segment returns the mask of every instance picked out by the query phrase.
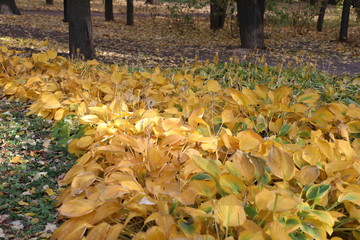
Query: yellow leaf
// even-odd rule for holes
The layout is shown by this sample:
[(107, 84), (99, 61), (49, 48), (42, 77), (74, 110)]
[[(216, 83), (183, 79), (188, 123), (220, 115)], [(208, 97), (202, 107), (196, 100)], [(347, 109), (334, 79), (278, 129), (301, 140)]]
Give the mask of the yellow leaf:
[(117, 225), (112, 225), (108, 231), (106, 236), (105, 240), (118, 240), (120, 234), (124, 227), (124, 225), (120, 224), (115, 224)]
[(207, 90), (211, 92), (217, 92), (221, 90), (221, 87), (219, 83), (217, 82), (219, 81), (213, 80), (208, 80), (207, 83)]
[(118, 72), (119, 71), (114, 71), (111, 76), (111, 81), (114, 83), (121, 83), (122, 81), (122, 73)]
[(293, 239), (289, 236), (289, 231), (277, 221), (272, 221), (269, 225), (270, 229), (269, 227), (270, 232), (270, 236), (272, 240), (289, 240)]
[(143, 188), (142, 187), (136, 180), (134, 177), (134, 176), (123, 173), (117, 172), (115, 172), (111, 174), (106, 180), (109, 184), (116, 184), (121, 186), (131, 191), (132, 190), (139, 192), (144, 192)]
[(332, 147), (329, 142), (320, 137), (316, 137), (315, 140), (315, 142), (316, 144), (323, 153), (330, 161), (333, 160), (334, 156), (334, 151)]
[(43, 108), (48, 109), (56, 109), (60, 107), (61, 107), (61, 105), (58, 98), (53, 94), (47, 93), (45, 93), (41, 95), (40, 100), (44, 103)]
[(17, 164), (21, 164), (25, 162), (20, 156), (16, 156), (14, 157), (9, 161), (12, 163)]
[(94, 60), (88, 60), (86, 63), (87, 66), (96, 66), (100, 64), (96, 59), (92, 59)]
[(222, 123), (232, 123), (235, 119), (234, 114), (232, 110), (233, 109), (226, 109), (222, 112), (221, 116), (222, 120)]
[(57, 121), (61, 121), (59, 120), (63, 119), (65, 113), (65, 109), (60, 108), (60, 109), (57, 110), (54, 115), (54, 120)]
[(91, 145), (94, 141), (93, 137), (89, 136), (85, 136), (85, 137), (80, 138), (78, 142), (77, 141), (77, 146), (80, 148), (86, 148)]
[(316, 165), (317, 163), (321, 161), (321, 154), (319, 148), (309, 145), (307, 145), (303, 151), (302, 154), (302, 158), (307, 162), (312, 165)]
[(105, 93), (113, 95), (114, 94), (113, 85), (111, 83), (105, 82), (107, 83), (102, 83), (99, 87), (100, 90)]
[(100, 199), (104, 201), (109, 201), (115, 199), (128, 193), (129, 193), (129, 190), (124, 188), (124, 187), (118, 185), (114, 185), (112, 186), (108, 186), (101, 191)]
[(86, 239), (89, 240), (98, 240), (105, 239), (107, 231), (109, 230), (110, 226), (108, 223), (104, 222), (103, 222), (91, 229), (87, 235)]
[(72, 196), (75, 196), (81, 193), (84, 189), (88, 187), (95, 181), (96, 177), (94, 173), (90, 172), (81, 172), (81, 173), (74, 177), (74, 178), (71, 185), (71, 192)]
[(298, 102), (307, 103), (307, 104), (316, 102), (320, 97), (320, 96), (317, 91), (312, 89), (309, 89), (305, 91), (305, 93), (299, 96), (298, 97)]
[(50, 188), (46, 188), (45, 192), (50, 196), (56, 195), (55, 194), (55, 192)]
[(360, 121), (351, 121), (347, 123), (346, 126), (348, 130), (349, 133), (360, 133)]
[(104, 203), (95, 209), (97, 210), (94, 211), (94, 215), (92, 218), (90, 223), (92, 224), (96, 224), (101, 221), (115, 213), (122, 208), (118, 200), (114, 200), (116, 201), (108, 202)]
[(273, 146), (270, 150), (267, 161), (269, 167), (271, 171), (274, 175), (287, 181), (291, 180), (294, 177), (295, 173), (295, 165), (292, 158), (289, 154), (277, 147)]
[(52, 239), (71, 240), (77, 240), (81, 239), (85, 232), (88, 227), (90, 226), (86, 220), (87, 219), (79, 218), (75, 218), (67, 221), (54, 231), (53, 236), (52, 234)]
[(82, 117), (81, 116), (79, 123), (82, 124), (87, 124), (89, 123), (94, 124), (98, 122), (99, 121), (99, 117), (95, 115), (86, 115)]
[(63, 215), (70, 218), (73, 217), (77, 217), (82, 216), (91, 212), (95, 210), (95, 205), (93, 201), (86, 199), (76, 198), (71, 200), (64, 202), (62, 206), (58, 209), (61, 215)]
[(165, 233), (162, 228), (161, 228), (158, 226), (153, 226), (153, 227), (146, 231), (146, 239), (149, 240), (166, 240), (169, 238), (167, 238)]
[(38, 223), (40, 219), (38, 218), (32, 218), (31, 221), (32, 224), (34, 224)]
[(220, 176), (219, 181), (221, 187), (223, 188), (225, 192), (230, 193), (235, 193), (233, 194), (239, 193), (245, 190), (246, 188), (245, 184), (243, 182), (239, 177), (232, 175), (226, 175), (224, 174)]
[(18, 204), (23, 206), (27, 206), (30, 204), (28, 203), (23, 201), (19, 201)]
[(206, 159), (201, 157), (197, 155), (193, 155), (193, 160), (196, 164), (199, 167), (206, 172), (212, 175), (212, 176), (219, 177), (220, 173), (220, 169), (215, 160), (210, 159)]
[(51, 60), (56, 58), (57, 56), (57, 52), (55, 50), (51, 49), (52, 50), (48, 50), (47, 53), (47, 57)]
[(241, 132), (237, 135), (237, 139), (239, 140), (239, 149), (243, 151), (248, 151), (253, 149), (259, 146), (260, 144), (260, 143), (264, 142), (263, 138), (261, 136), (254, 132), (250, 130), (246, 130)]
[(64, 178), (60, 181), (60, 185), (66, 185), (72, 182), (73, 178), (83, 172), (84, 172), (84, 167), (78, 164), (76, 164), (67, 172)]
[(245, 221), (246, 219), (246, 215), (243, 207), (241, 201), (237, 199), (235, 195), (231, 194), (231, 195), (226, 196), (217, 201), (215, 208), (215, 214), (217, 223), (218, 222), (223, 226), (227, 228), (230, 227), (234, 227), (242, 225)]
[(309, 165), (302, 167), (300, 171), (300, 183), (303, 185), (308, 185), (314, 182), (318, 177), (320, 173), (320, 172), (317, 166), (314, 166)]

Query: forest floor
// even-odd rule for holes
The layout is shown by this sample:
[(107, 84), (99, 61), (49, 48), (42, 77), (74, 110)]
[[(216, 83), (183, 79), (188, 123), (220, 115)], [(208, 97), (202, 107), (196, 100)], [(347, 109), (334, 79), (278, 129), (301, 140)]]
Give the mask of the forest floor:
[[(302, 14), (296, 14), (292, 11), (284, 10), (285, 16), (279, 17), (279, 11), (269, 11), (266, 17), (265, 36), (267, 49), (253, 51), (246, 49), (240, 48), (240, 40), (235, 17), (229, 16), (224, 29), (216, 32), (209, 29), (208, 8), (191, 9), (183, 5), (174, 4), (146, 5), (141, 1), (135, 1), (135, 25), (126, 27), (125, 4), (114, 0), (114, 11), (115, 21), (105, 22), (101, 1), (92, 1), (92, 8), (94, 40), (98, 60), (107, 63), (113, 63), (135, 67), (173, 67), (197, 61), (212, 60), (217, 54), (220, 61), (228, 61), (234, 59), (242, 61), (261, 62), (266, 61), (268, 65), (273, 66), (280, 64), (291, 67), (304, 63), (311, 64), (317, 68), (338, 75), (345, 73), (355, 75), (360, 73), (360, 23), (356, 21), (353, 13), (350, 23), (348, 43), (341, 43), (337, 41), (340, 23), (341, 10), (330, 5), (323, 32), (316, 32), (313, 11), (301, 5), (291, 6)], [(57, 1), (51, 6), (33, 1), (25, 1), (19, 0), (17, 4), (22, 14), (21, 16), (0, 16), (0, 41), (10, 46), (21, 46), (29, 52), (39, 51), (49, 48), (54, 48), (66, 55), (68, 51), (68, 42), (67, 23), (62, 22), (63, 17), (61, 1)], [(42, 44), (38, 48), (33, 46), (40, 40)]]

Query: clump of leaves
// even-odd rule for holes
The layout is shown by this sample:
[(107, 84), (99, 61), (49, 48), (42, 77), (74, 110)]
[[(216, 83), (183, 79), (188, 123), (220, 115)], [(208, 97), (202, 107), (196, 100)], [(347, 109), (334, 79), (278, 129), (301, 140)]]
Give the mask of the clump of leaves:
[[(68, 151), (80, 157), (59, 183), (67, 187), (58, 198), (59, 213), (67, 219), (54, 233), (53, 239), (78, 239), (85, 235), (91, 239), (108, 239), (129, 238), (138, 239), (201, 238), (220, 239), (231, 238), (246, 239), (250, 237), (261, 239), (283, 237), (287, 239), (325, 239), (329, 236), (348, 236), (359, 237), (357, 209), (359, 205), (360, 191), (358, 184), (360, 143), (359, 139), (360, 117), (359, 99), (355, 96), (351, 103), (338, 101), (323, 102), (325, 96), (314, 88), (300, 89), (302, 81), (310, 79), (312, 72), (305, 69), (288, 81), (287, 74), (279, 75), (281, 69), (274, 70), (265, 66), (260, 70), (251, 66), (232, 71), (237, 75), (227, 74), (225, 82), (206, 73), (218, 67), (213, 65), (193, 67), (176, 71), (165, 71), (158, 68), (150, 71), (130, 72), (125, 68), (101, 65), (96, 61), (72, 63), (50, 51), (35, 55), (31, 58), (20, 58), (6, 49), (3, 64), (4, 78), (0, 78), (0, 84), (4, 89), (4, 94), (16, 98), (24, 96), (35, 101), (30, 108), (30, 112), (45, 118), (59, 121), (70, 114), (76, 114), (79, 124), (88, 124), (83, 137), (70, 141)], [(270, 80), (262, 84), (257, 82), (256, 72)], [(245, 87), (244, 76), (250, 76), (249, 86)], [(358, 84), (359, 78), (348, 80), (354, 85)], [(254, 71), (254, 75), (248, 75), (247, 71)]]

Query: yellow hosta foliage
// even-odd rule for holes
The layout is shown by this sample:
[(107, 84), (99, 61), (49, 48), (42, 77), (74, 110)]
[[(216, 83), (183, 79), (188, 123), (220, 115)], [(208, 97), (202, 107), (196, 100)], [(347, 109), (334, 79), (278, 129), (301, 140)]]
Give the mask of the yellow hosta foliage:
[(360, 193), (359, 181), (360, 171), (360, 142), (358, 138), (360, 119), (360, 108), (353, 104), (331, 103), (327, 104), (319, 102), (320, 93), (310, 89), (297, 96), (293, 95), (290, 87), (283, 86), (275, 89), (262, 85), (257, 85), (252, 89), (238, 89), (221, 87), (217, 81), (195, 74), (196, 68), (176, 72), (164, 71), (158, 68), (151, 72), (129, 72), (124, 68), (104, 66), (94, 61), (75, 64), (59, 56), (53, 51), (33, 55), (30, 59), (16, 56), (14, 51), (2, 48), (0, 67), (0, 86), (9, 98), (33, 100), (29, 114), (36, 114), (47, 119), (60, 120), (69, 114), (75, 114), (81, 124), (89, 124), (83, 137), (69, 142), (68, 151), (79, 155), (78, 160), (60, 183), (67, 187), (58, 198), (59, 213), (67, 219), (54, 233), (53, 239), (79, 239), (85, 235), (87, 239), (117, 239), (121, 236), (136, 239), (167, 239), (171, 238), (214, 239), (232, 237), (236, 239), (290, 239), (296, 235), (305, 239), (326, 239), (334, 233), (334, 226), (343, 218), (348, 218), (344, 226), (353, 231), (354, 236), (358, 236)]

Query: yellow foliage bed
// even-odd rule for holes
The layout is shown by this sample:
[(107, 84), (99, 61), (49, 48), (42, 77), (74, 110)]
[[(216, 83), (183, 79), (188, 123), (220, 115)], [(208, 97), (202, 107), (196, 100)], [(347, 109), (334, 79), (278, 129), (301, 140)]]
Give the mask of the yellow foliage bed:
[(68, 151), (79, 156), (76, 163), (60, 182), (65, 187), (58, 199), (59, 213), (66, 220), (53, 234), (54, 239), (113, 239), (275, 239), (339, 239), (349, 234), (359, 240), (360, 200), (360, 140), (356, 137), (360, 131), (360, 108), (354, 104), (346, 105), (340, 102), (320, 103), (318, 91), (309, 89), (296, 96), (290, 87), (284, 86), (273, 89), (269, 86), (257, 85), (252, 89), (225, 88), (214, 79), (195, 74), (196, 66), (185, 71), (170, 72), (157, 68), (150, 72), (130, 72), (123, 68), (102, 65), (94, 60), (83, 63), (73, 63), (51, 51), (34, 55), (30, 58), (18, 57), (15, 52), (4, 47), (0, 49), (0, 85), (4, 94), (12, 98), (33, 100), (29, 114), (59, 121), (69, 114), (75, 114), (80, 124), (88, 124), (84, 137), (69, 142)]

